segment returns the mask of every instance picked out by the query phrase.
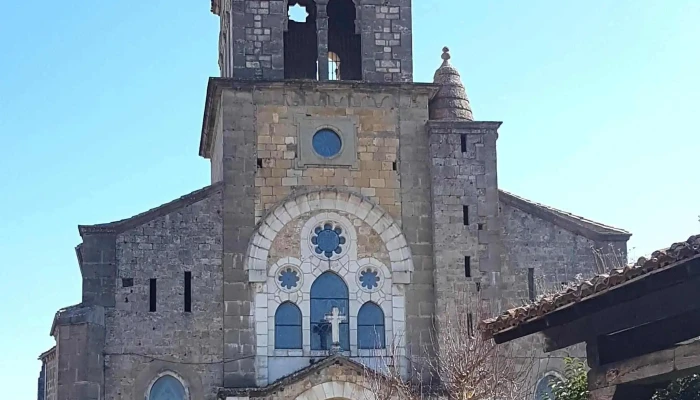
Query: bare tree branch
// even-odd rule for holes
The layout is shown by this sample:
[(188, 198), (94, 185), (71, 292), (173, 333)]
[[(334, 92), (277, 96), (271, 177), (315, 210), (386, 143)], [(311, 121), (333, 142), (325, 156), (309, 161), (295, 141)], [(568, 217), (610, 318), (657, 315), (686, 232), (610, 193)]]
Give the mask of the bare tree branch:
[(403, 356), (403, 337), (397, 337), (386, 350), (378, 350), (376, 359), (380, 360), (378, 364), (367, 369), (365, 382), (369, 384), (372, 393), (380, 400), (417, 400), (440, 398), (451, 400), (520, 400), (533, 394), (532, 376), (535, 360), (535, 349), (524, 349), (515, 345), (497, 345), (491, 340), (484, 340), (475, 331), (476, 325), (485, 314), (484, 307), (474, 306), (465, 295), (462, 300), (458, 299), (439, 315), (434, 325), (434, 333), (424, 346), (437, 349), (437, 356), (418, 359)]

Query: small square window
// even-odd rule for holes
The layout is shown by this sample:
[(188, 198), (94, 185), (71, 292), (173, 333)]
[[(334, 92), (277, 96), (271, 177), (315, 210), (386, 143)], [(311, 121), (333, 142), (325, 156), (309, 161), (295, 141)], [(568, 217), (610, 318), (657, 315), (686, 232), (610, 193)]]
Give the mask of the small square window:
[(122, 287), (131, 287), (134, 285), (134, 281), (133, 278), (122, 278)]

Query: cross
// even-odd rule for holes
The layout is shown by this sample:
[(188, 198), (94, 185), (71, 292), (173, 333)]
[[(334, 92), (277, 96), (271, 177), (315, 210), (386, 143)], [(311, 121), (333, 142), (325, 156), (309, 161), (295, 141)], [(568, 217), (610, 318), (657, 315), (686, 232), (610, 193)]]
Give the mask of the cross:
[(345, 321), (346, 317), (342, 315), (337, 307), (333, 307), (331, 313), (326, 315), (324, 319), (331, 324), (332, 347), (339, 347), (340, 336), (340, 323)]

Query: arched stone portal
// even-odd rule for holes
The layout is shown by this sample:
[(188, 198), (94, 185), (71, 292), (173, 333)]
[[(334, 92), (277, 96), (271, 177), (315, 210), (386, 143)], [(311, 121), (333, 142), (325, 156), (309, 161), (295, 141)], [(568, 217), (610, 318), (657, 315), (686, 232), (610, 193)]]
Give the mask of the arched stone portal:
[(295, 400), (377, 400), (376, 395), (371, 390), (360, 385), (352, 382), (332, 381), (319, 384), (307, 390), (295, 398)]

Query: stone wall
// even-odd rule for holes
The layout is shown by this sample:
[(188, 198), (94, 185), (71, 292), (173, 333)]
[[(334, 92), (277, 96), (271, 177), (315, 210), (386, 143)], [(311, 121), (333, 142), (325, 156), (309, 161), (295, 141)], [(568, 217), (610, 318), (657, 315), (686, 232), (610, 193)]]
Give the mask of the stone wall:
[[(415, 324), (408, 329), (408, 341), (417, 353), (421, 353), (420, 337), (429, 338), (432, 318), (432, 245), (429, 225), (430, 209), (429, 174), (426, 170), (427, 156), (427, 138), (424, 127), (428, 117), (428, 98), (434, 89), (431, 85), (367, 84), (335, 82), (251, 82), (213, 81), (209, 91), (221, 97), (209, 99), (208, 118), (215, 118), (220, 105), (223, 132), (222, 155), (225, 206), (224, 253), (225, 351), (237, 356), (252, 355), (255, 344), (254, 323), (251, 308), (254, 294), (247, 280), (244, 262), (255, 225), (271, 208), (297, 193), (339, 188), (367, 196), (389, 213), (400, 226), (405, 222), (416, 265), (417, 283), (408, 287), (407, 319)], [(313, 121), (325, 120), (331, 125), (353, 123), (353, 129), (345, 129), (344, 140), (355, 140), (356, 152), (354, 166), (298, 165), (302, 161), (300, 135), (315, 133), (300, 128), (299, 118)], [(225, 388), (253, 385), (255, 366), (246, 359), (226, 366)], [(206, 131), (202, 142), (204, 155), (215, 153), (210, 131)], [(399, 143), (406, 138), (406, 147)], [(205, 126), (215, 126), (205, 120)]]
[[(222, 77), (231, 77), (247, 79), (280, 80), (284, 78), (284, 33), (287, 20), (287, 0), (227, 0), (219, 2), (220, 6), (215, 11), (220, 17), (219, 62)], [(362, 60), (363, 80), (370, 82), (411, 82), (413, 78), (411, 5), (409, 0), (364, 1), (357, 8), (356, 32), (362, 37)], [(327, 2), (317, 1), (317, 28), (320, 36), (318, 41), (319, 55), (327, 53), (328, 20), (325, 10)], [(327, 75), (327, 64), (319, 64), (319, 72), (321, 76)]]
[(57, 400), (56, 386), (57, 384), (57, 364), (56, 355), (55, 351), (47, 355), (44, 361), (45, 365), (44, 388), (44, 400)]
[(224, 221), (223, 235), (224, 309), (224, 358), (231, 361), (224, 363), (224, 387), (248, 387), (256, 385), (254, 359), (255, 335), (252, 308), (253, 293), (247, 281), (244, 265), (250, 240), (255, 230), (255, 200), (256, 146), (254, 90), (249, 90), (226, 90), (221, 94), (220, 107), (221, 129), (223, 134), (222, 149), (222, 166), (224, 185), (223, 209)]
[(222, 113), (218, 112), (214, 128), (214, 141), (213, 150), (211, 158), (211, 183), (213, 184), (223, 180), (223, 138)]
[[(259, 105), (256, 112), (257, 132), (257, 154), (261, 166), (256, 173), (256, 218), (260, 217), (292, 193), (294, 189), (304, 188), (315, 190), (329, 186), (350, 189), (372, 199), (396, 219), (401, 215), (400, 183), (397, 168), (397, 158), (399, 139), (398, 113), (396, 109), (373, 104), (364, 106), (289, 106)], [(315, 118), (324, 118), (330, 121), (352, 118), (356, 123), (353, 132), (340, 132), (346, 142), (356, 141), (357, 159), (357, 168), (317, 165), (302, 168), (298, 166), (300, 135), (311, 134), (315, 132), (304, 132), (296, 120), (300, 115)], [(377, 99), (377, 95), (357, 93), (358, 96), (367, 95)], [(338, 95), (350, 96), (349, 91)]]
[[(512, 205), (500, 202), (500, 211), (503, 221), (503, 238), (508, 264), (512, 269), (513, 275), (509, 277), (505, 291), (510, 303), (505, 306), (517, 306), (529, 301), (532, 295), (537, 296), (561, 290), (563, 284), (569, 283), (577, 279), (585, 279), (601, 272), (601, 268), (610, 268), (610, 256), (614, 247), (617, 260), (626, 260), (626, 241), (598, 242), (582, 235), (573, 233), (551, 222), (524, 211)], [(567, 356), (582, 358), (586, 356), (585, 345), (578, 345), (549, 353), (543, 353), (544, 342), (540, 333), (510, 342), (523, 361), (532, 360), (531, 383), (533, 387), (544, 375), (553, 373), (562, 376), (564, 372), (563, 358)], [(602, 251), (605, 255), (602, 259), (594, 250)], [(533, 274), (534, 279), (529, 278), (528, 274)], [(530, 282), (534, 287), (531, 293)], [(604, 266), (602, 260), (606, 260)]]
[(359, 15), (362, 35), (363, 61), (364, 80), (375, 82), (391, 81), (396, 82), (411, 82), (413, 78), (412, 31), (412, 10), (410, 0), (385, 0), (381, 1), (363, 1)]
[[(117, 257), (118, 277), (115, 306), (106, 310), (105, 385), (105, 397), (112, 399), (143, 398), (149, 386), (159, 373), (170, 370), (184, 379), (193, 398), (215, 399), (216, 389), (222, 385), (223, 324), (222, 293), (223, 282), (222, 261), (222, 197), (219, 191), (204, 199), (117, 235)], [(184, 271), (191, 271), (191, 312), (184, 312)], [(149, 311), (149, 279), (156, 279), (157, 307), (155, 312)]]
[(501, 291), (503, 253), (501, 237), (501, 222), (498, 212), (498, 195), (496, 157), (497, 130), (500, 123), (465, 121), (430, 121), (428, 127), (431, 137), (431, 158), (435, 273), (437, 317), (446, 316), (449, 309), (453, 310), (467, 302), (476, 306), (479, 300), (485, 300), (497, 307), (504, 295)]
[[(432, 347), (434, 306), (435, 306), (434, 282), (433, 245), (431, 190), (429, 135), (425, 127), (428, 117), (428, 97), (411, 99), (406, 106), (399, 109), (399, 126), (400, 130), (399, 161), (401, 208), (401, 219), (403, 231), (410, 246), (414, 269), (411, 284), (406, 287), (406, 340), (409, 359), (419, 361), (426, 357), (432, 357), (435, 351)], [(410, 366), (412, 371), (420, 370), (420, 366)], [(404, 97), (403, 101), (410, 100)]]
[[(501, 211), (504, 223), (503, 237), (507, 251), (508, 261), (516, 275), (515, 281), (511, 288), (514, 298), (527, 300), (531, 294), (528, 285), (528, 269), (533, 268), (535, 287), (535, 296), (560, 290), (563, 284), (572, 282), (577, 279), (585, 279), (611, 268), (613, 262), (607, 256), (604, 263), (595, 251), (610, 253), (610, 247), (619, 248), (621, 242), (598, 242), (570, 232), (552, 223), (525, 212), (511, 205), (501, 204)], [(617, 261), (626, 264), (626, 247), (622, 241), (622, 247), (618, 250)]]

